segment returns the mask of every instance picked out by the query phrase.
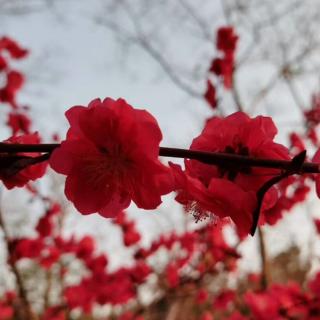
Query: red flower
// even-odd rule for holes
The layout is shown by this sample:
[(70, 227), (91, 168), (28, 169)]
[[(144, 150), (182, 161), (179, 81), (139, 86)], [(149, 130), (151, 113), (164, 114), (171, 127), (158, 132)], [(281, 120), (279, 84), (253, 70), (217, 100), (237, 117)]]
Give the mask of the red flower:
[(24, 77), (20, 72), (13, 70), (12, 70), (7, 73), (7, 81), (6, 85), (2, 88), (0, 90), (0, 101), (3, 102), (9, 103), (13, 108), (17, 108), (16, 97), (17, 92), (20, 90), (23, 85), (24, 81)]
[(235, 300), (235, 293), (234, 291), (230, 289), (226, 289), (226, 290), (220, 293), (215, 299), (213, 303), (213, 307), (216, 309), (219, 309), (226, 310), (231, 303)]
[(141, 261), (140, 262), (136, 262), (136, 265), (132, 268), (131, 272), (131, 276), (132, 280), (136, 282), (138, 284), (142, 284), (146, 279), (151, 272), (152, 271), (150, 267), (145, 263)]
[(179, 272), (178, 268), (176, 264), (172, 262), (173, 263), (168, 264), (166, 268), (165, 273), (166, 278), (169, 288), (174, 288), (178, 286), (179, 284), (180, 279), (179, 278)]
[[(315, 174), (315, 183), (317, 196), (320, 198), (320, 174)], [(318, 150), (315, 154), (312, 160), (312, 162), (319, 164), (320, 167), (320, 149), (318, 149)]]
[(107, 97), (102, 103), (99, 98), (91, 102), (88, 107), (76, 106), (65, 112), (71, 126), (67, 134), (67, 139), (53, 152), (50, 162), (53, 169), (60, 173), (67, 175), (65, 190), (67, 198), (72, 201), (81, 214), (88, 214), (96, 212), (106, 217), (113, 217), (121, 211), (129, 206), (132, 199), (138, 207), (146, 209), (155, 209), (161, 202), (161, 195), (170, 192), (172, 187), (171, 176), (168, 169), (158, 161), (159, 145), (162, 138), (161, 132), (156, 121), (147, 111), (134, 109), (122, 99), (115, 101)]
[(214, 320), (214, 318), (212, 314), (208, 311), (205, 311), (201, 316), (200, 320)]
[(320, 121), (320, 94), (318, 93), (312, 95), (311, 104), (311, 109), (308, 109), (310, 110), (304, 112), (305, 118), (309, 125), (313, 126), (317, 125)]
[(247, 320), (248, 318), (244, 316), (239, 312), (237, 311), (233, 312), (227, 319), (228, 320)]
[(52, 234), (53, 225), (50, 219), (46, 216), (43, 216), (38, 222), (36, 229), (41, 237), (46, 237)]
[(16, 59), (20, 59), (25, 57), (28, 53), (28, 50), (22, 48), (18, 43), (11, 39), (7, 37), (2, 37), (0, 40), (0, 51), (3, 50), (4, 50), (8, 51), (12, 58)]
[(91, 311), (94, 300), (94, 294), (88, 290), (88, 288), (85, 283), (80, 283), (80, 284), (73, 286), (72, 286), (65, 288), (64, 293), (64, 297), (67, 303), (69, 308), (72, 309), (79, 307), (86, 313), (88, 313)]
[(216, 45), (218, 49), (222, 51), (226, 54), (230, 54), (234, 52), (236, 48), (238, 37), (234, 32), (234, 30), (232, 26), (228, 26), (224, 27), (220, 27), (218, 30), (217, 35), (217, 41)]
[[(191, 204), (197, 210), (201, 218), (209, 211), (220, 217), (230, 216), (240, 230), (248, 232), (252, 219), (253, 208), (255, 207), (255, 194), (260, 187), (275, 174), (279, 174), (279, 171), (274, 169), (242, 167), (236, 165), (220, 166), (208, 165), (195, 160), (185, 160), (185, 172), (179, 171), (177, 167), (173, 166), (177, 185), (179, 193), (177, 198), (178, 202), (186, 205)], [(281, 159), (289, 159), (288, 150), (283, 146), (274, 142), (273, 139), (277, 132), (271, 118), (260, 116), (252, 119), (242, 112), (237, 112), (225, 118), (215, 117), (208, 121), (201, 135), (193, 140), (190, 149), (195, 150), (230, 153), (260, 158)], [(264, 203), (264, 209), (272, 207), (277, 199), (277, 193), (275, 189), (271, 189), (267, 194)]]
[(234, 55), (236, 48), (238, 37), (234, 32), (233, 27), (222, 27), (218, 29), (217, 36), (217, 41), (216, 45), (218, 50), (222, 51), (223, 54), (222, 57), (216, 58), (212, 60), (211, 65), (209, 71), (213, 73), (217, 76), (223, 79), (224, 86), (227, 90), (232, 88), (233, 80), (234, 62), (235, 60)]
[(24, 76), (20, 72), (13, 70), (12, 70), (7, 73), (7, 84), (6, 86), (8, 90), (15, 93), (17, 91), (23, 86), (24, 82)]
[(271, 319), (280, 320), (279, 311), (279, 304), (277, 300), (268, 292), (256, 292), (258, 293), (251, 292), (247, 292), (244, 298), (250, 309), (255, 320), (256, 319), (263, 320), (267, 320)]
[(25, 133), (29, 133), (31, 124), (31, 120), (24, 114), (14, 113), (9, 113), (7, 124), (12, 130), (12, 135), (16, 135), (19, 132)]
[(227, 90), (232, 88), (233, 77), (234, 65), (234, 59), (230, 57), (227, 56), (223, 58), (217, 58), (213, 60), (210, 68), (209, 71), (222, 78), (223, 80), (224, 86)]
[(123, 241), (124, 245), (128, 247), (136, 244), (140, 241), (141, 237), (140, 233), (137, 231), (135, 222), (133, 221), (129, 221), (127, 218), (126, 214), (122, 211), (113, 221), (114, 223), (119, 225), (121, 227), (123, 234)]
[[(43, 162), (35, 164), (32, 164), (32, 158), (39, 156), (39, 154), (35, 153), (19, 153), (12, 156), (15, 157), (27, 157), (24, 159), (14, 159), (17, 161), (11, 161), (9, 166), (7, 165), (1, 167), (0, 174), (0, 178), (4, 184), (9, 190), (15, 187), (22, 187), (26, 185), (30, 180), (35, 180), (43, 176), (45, 172), (47, 163)], [(40, 141), (39, 135), (36, 133), (17, 136), (13, 136), (3, 142), (7, 143), (22, 144), (38, 144)], [(4, 154), (0, 154), (0, 162), (1, 160), (5, 161), (8, 155)]]
[(217, 107), (216, 90), (211, 81), (207, 80), (207, 87), (206, 91), (204, 95), (204, 97), (208, 104), (214, 109)]
[(49, 308), (45, 310), (44, 314), (43, 314), (41, 319), (44, 320), (66, 320), (66, 316), (64, 311), (63, 308), (63, 307), (56, 306), (54, 307), (49, 307)]
[(60, 257), (61, 253), (56, 247), (51, 246), (44, 249), (40, 258), (39, 256), (39, 262), (43, 268), (50, 269), (52, 265), (58, 261)]
[(319, 297), (320, 295), (320, 272), (318, 272), (315, 276), (309, 283), (309, 287), (314, 294)]
[(7, 62), (5, 58), (1, 55), (0, 56), (0, 71), (2, 71), (6, 69), (7, 67)]
[(53, 231), (54, 225), (52, 219), (55, 215), (59, 213), (61, 209), (59, 204), (55, 203), (53, 203), (51, 207), (47, 210), (44, 216), (40, 218), (37, 225), (35, 229), (39, 233), (40, 237), (47, 237), (51, 235)]
[(96, 243), (95, 245), (95, 241), (91, 236), (87, 235), (82, 238), (77, 245), (76, 254), (78, 258), (85, 260), (91, 257), (95, 249)]
[(18, 240), (17, 240), (11, 244), (12, 248), (12, 253), (13, 251), (12, 257), (14, 260), (18, 260), (24, 258), (36, 258), (40, 257), (41, 253), (44, 248), (44, 244), (42, 240), (43, 239), (38, 238), (34, 239), (23, 238)]
[[(184, 173), (180, 166), (175, 164), (170, 163), (173, 171), (176, 182), (176, 189), (178, 193), (176, 200), (177, 201), (185, 206), (187, 211), (191, 212), (195, 217), (197, 221), (207, 217), (211, 213), (220, 218), (224, 218), (230, 216), (237, 226), (244, 229), (244, 232), (248, 231), (252, 223), (252, 213), (254, 209), (254, 205), (256, 200), (255, 194), (251, 192), (246, 192), (232, 182), (224, 179), (212, 178), (208, 185), (203, 183), (198, 179), (188, 174), (187, 169)], [(230, 194), (232, 194), (232, 199), (230, 198)]]
[(202, 288), (201, 287), (197, 293), (196, 298), (196, 303), (201, 304), (203, 304), (207, 302), (209, 295), (208, 291), (206, 289)]
[(17, 108), (16, 97), (15, 98), (16, 92), (13, 91), (8, 87), (7, 86), (0, 89), (0, 102), (2, 102), (10, 104), (13, 108)]
[(124, 233), (123, 238), (124, 245), (128, 247), (138, 243), (140, 241), (141, 237), (140, 233), (136, 230), (135, 225), (132, 221), (131, 223), (128, 223), (123, 230)]
[(101, 255), (95, 257), (90, 259), (88, 259), (85, 261), (86, 265), (92, 272), (95, 276), (99, 276), (97, 275), (102, 274), (105, 270), (108, 263), (108, 259), (107, 259), (106, 255), (101, 254)]
[(8, 320), (13, 318), (14, 312), (14, 310), (12, 306), (10, 306), (0, 303), (0, 319), (4, 320)]
[(314, 224), (316, 228), (317, 233), (320, 234), (320, 219), (314, 219)]
[(294, 132), (292, 133), (291, 133), (289, 137), (290, 139), (291, 144), (291, 148), (293, 148), (295, 153), (297, 154), (301, 152), (306, 149), (305, 145), (302, 139), (299, 135)]

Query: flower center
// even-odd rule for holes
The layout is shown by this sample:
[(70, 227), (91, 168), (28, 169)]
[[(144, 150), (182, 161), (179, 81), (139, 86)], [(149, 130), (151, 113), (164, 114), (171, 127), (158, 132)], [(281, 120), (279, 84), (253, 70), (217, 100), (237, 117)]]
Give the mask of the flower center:
[[(251, 167), (245, 166), (240, 166), (239, 164), (233, 163), (235, 164), (229, 164), (222, 166), (219, 167), (219, 173), (221, 178), (226, 176), (228, 180), (234, 181), (239, 173), (248, 174), (252, 173), (251, 172)], [(223, 152), (225, 153), (234, 154), (245, 156), (249, 156), (249, 151), (248, 147), (247, 147), (240, 142), (234, 146), (230, 146), (230, 145), (226, 146)]]
[(83, 169), (87, 178), (88, 183), (92, 185), (92, 187), (98, 189), (105, 188), (111, 192), (119, 192), (125, 184), (126, 178), (128, 172), (132, 166), (132, 162), (124, 153), (120, 152), (111, 153), (105, 148), (99, 148), (100, 154), (93, 157), (87, 157), (84, 161), (83, 165)]

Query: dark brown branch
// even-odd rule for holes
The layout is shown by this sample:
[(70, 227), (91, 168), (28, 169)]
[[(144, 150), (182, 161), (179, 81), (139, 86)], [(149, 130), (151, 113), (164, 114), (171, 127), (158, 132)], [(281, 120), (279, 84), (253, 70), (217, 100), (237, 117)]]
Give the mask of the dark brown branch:
[(259, 237), (259, 245), (261, 261), (261, 286), (263, 290), (266, 290), (269, 284), (271, 279), (270, 280), (269, 264), (266, 250), (266, 246), (264, 234), (260, 226), (258, 229)]
[[(234, 165), (254, 167), (270, 168), (284, 170), (291, 170), (292, 166), (292, 160), (282, 160), (259, 158), (226, 153), (210, 152), (176, 148), (160, 147), (159, 151), (159, 155), (164, 157), (181, 158), (196, 160), (208, 164), (222, 166)], [(14, 144), (0, 143), (0, 153), (51, 153), (56, 148), (60, 146), (60, 144)], [(320, 173), (320, 164), (308, 162), (304, 162), (301, 167), (298, 173), (302, 174), (305, 173)], [(43, 161), (48, 159), (50, 155), (43, 155)]]
[(254, 211), (253, 216), (253, 220), (251, 228), (250, 233), (253, 236), (258, 225), (261, 210), (265, 194), (269, 191), (270, 187), (271, 188), (282, 180), (290, 176), (295, 174), (300, 173), (306, 157), (306, 151), (304, 150), (292, 159), (289, 166), (280, 174), (272, 178), (263, 184), (257, 192), (256, 194), (257, 198), (257, 205)]
[(0, 209), (0, 228), (2, 229), (4, 240), (5, 245), (7, 250), (7, 254), (8, 256), (7, 260), (15, 277), (19, 299), (23, 310), (17, 310), (18, 314), (19, 312), (19, 317), (22, 317), (24, 319), (28, 319), (32, 320), (37, 318), (36, 317), (32, 309), (27, 297), (27, 292), (24, 286), (23, 280), (19, 271), (15, 263), (11, 257), (10, 238), (6, 227), (3, 218), (2, 212)]

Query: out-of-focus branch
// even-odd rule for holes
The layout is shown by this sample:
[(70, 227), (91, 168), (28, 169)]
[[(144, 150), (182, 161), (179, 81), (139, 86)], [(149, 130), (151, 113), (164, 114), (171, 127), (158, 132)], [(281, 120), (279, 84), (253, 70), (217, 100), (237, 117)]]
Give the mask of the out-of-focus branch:
[(261, 227), (258, 227), (259, 246), (261, 262), (261, 286), (264, 291), (267, 288), (270, 283), (270, 277), (269, 266), (266, 248), (265, 238), (264, 233)]
[(249, 111), (253, 113), (256, 109), (258, 107), (259, 103), (263, 101), (263, 100), (270, 92), (276, 85), (281, 76), (281, 72), (279, 71), (273, 76), (266, 86), (259, 91), (259, 92), (254, 98), (249, 108)]
[(24, 286), (23, 280), (19, 271), (14, 261), (10, 255), (11, 253), (10, 242), (10, 238), (4, 222), (3, 217), (2, 210), (0, 210), (0, 226), (2, 230), (3, 234), (4, 241), (7, 251), (8, 256), (7, 260), (15, 277), (19, 299), (21, 304), (23, 308), (15, 311), (19, 314), (18, 319), (26, 319), (35, 320), (38, 318), (33, 311), (31, 306), (28, 300), (27, 292)]
[(41, 11), (48, 7), (48, 0), (31, 0), (27, 1), (21, 0), (1, 0), (0, 3), (0, 15), (23, 15)]
[(178, 0), (180, 4), (183, 8), (195, 22), (198, 26), (202, 33), (204, 39), (211, 42), (212, 40), (212, 35), (208, 30), (208, 28), (205, 23), (196, 13), (194, 9), (194, 8), (191, 7), (187, 0)]
[(136, 16), (131, 9), (128, 4), (123, 1), (122, 0), (121, 4), (128, 16), (130, 20), (134, 27), (134, 33), (130, 33), (126, 30), (105, 19), (99, 19), (95, 21), (98, 23), (106, 27), (110, 30), (120, 35), (135, 44), (140, 46), (149, 56), (153, 58), (176, 86), (187, 93), (191, 96), (196, 98), (203, 99), (203, 93), (195, 90), (194, 88), (187, 83), (176, 73), (174, 69), (168, 61), (159, 50), (155, 48), (147, 38), (141, 28), (139, 24), (139, 17)]
[(244, 112), (243, 102), (242, 101), (240, 97), (240, 94), (235, 77), (236, 73), (236, 69), (235, 67), (234, 73), (232, 77), (232, 86), (231, 90), (232, 96), (237, 107), (238, 111)]

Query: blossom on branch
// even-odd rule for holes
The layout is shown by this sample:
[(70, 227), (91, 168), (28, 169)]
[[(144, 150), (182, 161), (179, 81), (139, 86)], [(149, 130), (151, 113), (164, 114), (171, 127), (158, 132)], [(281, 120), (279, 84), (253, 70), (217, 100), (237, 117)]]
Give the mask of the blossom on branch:
[[(31, 180), (35, 180), (41, 177), (45, 174), (47, 163), (42, 161), (39, 164), (37, 160), (40, 155), (39, 153), (25, 153), (9, 154), (0, 153), (0, 165), (1, 163), (0, 178), (1, 180), (8, 189), (11, 189), (15, 187), (22, 187), (26, 185)], [(32, 134), (27, 134), (19, 136), (13, 136), (2, 142), (10, 144), (39, 144), (41, 140), (37, 132)]]
[(222, 51), (223, 52), (227, 55), (233, 55), (237, 45), (238, 40), (238, 36), (235, 34), (234, 29), (232, 26), (227, 26), (223, 27), (220, 27), (217, 32), (217, 36), (216, 43), (217, 49)]
[(227, 57), (219, 58), (215, 58), (212, 62), (209, 71), (216, 75), (217, 76), (222, 78), (223, 80), (224, 87), (227, 89), (231, 89), (232, 88), (233, 76), (234, 66), (234, 62), (233, 55), (231, 59), (231, 57), (225, 56)]
[(83, 214), (89, 214), (97, 212), (104, 217), (113, 217), (129, 206), (130, 202), (134, 201), (139, 208), (148, 209), (155, 209), (161, 202), (161, 196), (172, 191), (172, 179), (170, 170), (161, 163), (158, 158), (159, 152), (159, 144), (162, 138), (160, 129), (155, 119), (147, 111), (135, 109), (122, 99), (114, 100), (107, 97), (102, 103), (100, 99), (93, 100), (88, 107), (78, 106), (73, 107), (66, 112), (66, 116), (70, 124), (66, 139), (53, 153), (50, 159), (50, 165), (55, 171), (67, 175), (65, 193), (68, 199), (73, 202), (78, 211)]
[(17, 42), (12, 39), (8, 37), (4, 36), (5, 37), (0, 38), (0, 52), (4, 51), (8, 52), (13, 59), (21, 59), (25, 57), (28, 53), (28, 50), (25, 49), (20, 46)]
[[(277, 169), (256, 168), (238, 164), (236, 161), (223, 163), (217, 166), (207, 164), (194, 160), (185, 160), (185, 172), (176, 166), (173, 167), (175, 174), (176, 188), (178, 192), (177, 201), (185, 205), (199, 217), (204, 217), (211, 212), (220, 217), (230, 216), (241, 232), (247, 233), (252, 221), (253, 208), (256, 204), (256, 194), (260, 187), (271, 178), (281, 172)], [(237, 112), (225, 118), (214, 117), (208, 121), (203, 131), (192, 143), (190, 149), (202, 151), (226, 153), (259, 158), (278, 159), (285, 160), (289, 159), (288, 149), (282, 145), (273, 141), (277, 130), (271, 118), (260, 116), (252, 119), (243, 112)], [(266, 195), (262, 209), (268, 209), (274, 205), (278, 197), (274, 186)]]
[(218, 50), (222, 53), (220, 57), (217, 57), (212, 60), (209, 70), (212, 73), (223, 80), (223, 82), (225, 89), (230, 90), (233, 85), (233, 76), (235, 64), (235, 52), (237, 45), (238, 40), (238, 36), (236, 35), (232, 26), (226, 26), (218, 29), (217, 33), (216, 46)]
[(178, 193), (176, 200), (177, 201), (185, 206), (186, 210), (193, 214), (196, 220), (201, 220), (213, 214), (217, 217), (221, 218), (230, 217), (236, 223), (239, 228), (243, 229), (243, 232), (247, 232), (251, 226), (252, 220), (252, 214), (256, 202), (256, 198), (254, 192), (246, 192), (230, 181), (211, 177), (209, 184), (205, 184), (197, 178), (191, 175), (187, 170), (183, 172), (180, 166), (172, 163), (170, 163), (175, 178), (176, 184), (175, 188)]
[(8, 119), (6, 124), (11, 128), (13, 136), (20, 132), (22, 133), (26, 133), (26, 134), (30, 133), (31, 120), (30, 119), (28, 116), (22, 113), (16, 113), (10, 112), (8, 115)]
[(213, 109), (215, 109), (217, 107), (217, 103), (216, 90), (214, 86), (210, 80), (207, 80), (207, 87), (206, 91), (204, 95), (204, 97), (207, 102), (211, 107)]

